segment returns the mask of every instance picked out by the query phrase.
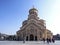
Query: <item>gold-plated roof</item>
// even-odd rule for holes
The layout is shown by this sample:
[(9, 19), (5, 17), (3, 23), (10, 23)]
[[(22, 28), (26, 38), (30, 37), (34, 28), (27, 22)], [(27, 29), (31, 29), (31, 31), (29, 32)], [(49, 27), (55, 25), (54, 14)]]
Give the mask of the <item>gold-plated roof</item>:
[(30, 9), (29, 12), (34, 11), (39, 11), (37, 9), (33, 7), (33, 8)]

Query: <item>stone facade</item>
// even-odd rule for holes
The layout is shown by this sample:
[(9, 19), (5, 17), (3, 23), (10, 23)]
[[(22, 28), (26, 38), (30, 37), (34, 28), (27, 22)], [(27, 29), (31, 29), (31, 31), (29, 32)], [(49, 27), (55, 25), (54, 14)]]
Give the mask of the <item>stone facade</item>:
[(48, 29), (46, 29), (46, 25), (45, 20), (41, 19), (39, 19), (38, 14), (38, 10), (33, 7), (33, 8), (29, 10), (29, 12), (28, 19), (24, 21), (23, 20), (22, 26), (17, 32), (17, 38), (18, 36), (19, 40), (23, 40), (24, 39), (28, 41), (38, 40), (36, 41), (41, 40), (43, 39), (41, 38), (45, 38), (45, 39), (49, 37), (49, 38), (53, 36), (52, 35), (51, 30), (50, 33)]

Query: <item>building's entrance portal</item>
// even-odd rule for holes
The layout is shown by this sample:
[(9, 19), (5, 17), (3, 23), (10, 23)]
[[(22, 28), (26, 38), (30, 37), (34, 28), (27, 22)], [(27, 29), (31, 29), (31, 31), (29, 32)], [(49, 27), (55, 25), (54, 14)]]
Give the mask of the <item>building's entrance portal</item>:
[(26, 41), (28, 41), (28, 35), (26, 38)]
[(35, 41), (37, 41), (37, 36), (35, 36)]
[(34, 39), (34, 37), (31, 33), (30, 37), (30, 41), (33, 41)]

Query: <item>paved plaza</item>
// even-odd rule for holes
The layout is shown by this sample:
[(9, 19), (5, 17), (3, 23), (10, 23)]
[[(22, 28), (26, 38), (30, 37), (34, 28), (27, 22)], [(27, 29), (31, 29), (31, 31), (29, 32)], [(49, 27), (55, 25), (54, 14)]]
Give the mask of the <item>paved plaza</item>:
[(24, 41), (0, 41), (0, 45), (56, 45), (60, 45), (60, 41), (55, 41), (55, 43), (50, 43), (48, 44), (46, 41), (45, 43), (42, 41), (25, 41), (25, 43), (22, 42)]

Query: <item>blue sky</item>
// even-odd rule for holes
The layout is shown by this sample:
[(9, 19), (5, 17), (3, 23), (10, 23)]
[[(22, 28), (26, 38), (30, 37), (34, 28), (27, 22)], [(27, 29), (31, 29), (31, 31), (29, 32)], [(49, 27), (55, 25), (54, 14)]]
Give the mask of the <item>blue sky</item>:
[(0, 31), (1, 33), (10, 34), (16, 34), (16, 31), (18, 31), (22, 25), (22, 22), (28, 18), (29, 11), (28, 13), (29, 9), (31, 9), (33, 6), (34, 4), (34, 7), (38, 9), (39, 13), (38, 11), (39, 16), (38, 14), (39, 18), (45, 19), (43, 20), (46, 20), (46, 23), (47, 29), (51, 30), (53, 33), (54, 34), (60, 33), (59, 29), (60, 31), (59, 27), (60, 29), (60, 20), (59, 22), (60, 16), (60, 0), (0, 0)]

